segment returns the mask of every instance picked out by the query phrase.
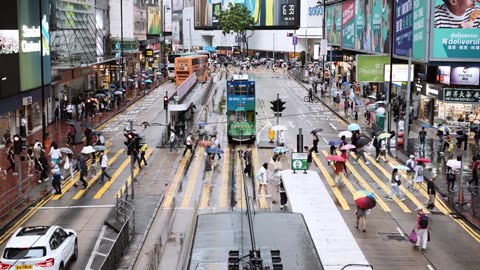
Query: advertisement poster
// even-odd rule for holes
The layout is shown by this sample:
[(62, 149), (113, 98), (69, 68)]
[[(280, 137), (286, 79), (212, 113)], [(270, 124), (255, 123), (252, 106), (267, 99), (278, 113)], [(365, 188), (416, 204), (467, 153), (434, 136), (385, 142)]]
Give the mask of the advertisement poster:
[(395, 21), (394, 32), (395, 33), (394, 40), (394, 54), (400, 56), (408, 56), (409, 49), (412, 49), (413, 41), (413, 4), (411, 0), (398, 0), (396, 3)]
[(355, 37), (355, 0), (351, 0), (346, 2), (342, 3), (342, 20), (343, 42), (343, 47), (346, 48), (354, 49)]
[(427, 26), (426, 19), (427, 15), (428, 5), (427, 1), (421, 0), (413, 0), (413, 40), (412, 44), (413, 48), (413, 59), (426, 60), (426, 56), (425, 51), (426, 51), (425, 46), (427, 38), (426, 33), (426, 24)]
[(20, 79), (19, 66), (19, 37), (17, 15), (17, 5), (16, 1), (6, 1), (2, 7), (2, 16), (0, 20), (0, 64), (0, 75), (3, 80), (0, 80), (0, 97), (6, 97), (16, 95), (19, 91), (19, 83)]
[(450, 81), (451, 85), (466, 85), (477, 86), (479, 85), (480, 75), (480, 68), (478, 67), (452, 67), (451, 72), (451, 76)]
[(433, 26), (432, 31), (433, 35), (432, 48), (432, 59), (446, 59), (454, 61), (457, 59), (463, 59), (466, 61), (477, 61), (480, 56), (480, 3), (477, 1), (462, 1), (463, 5), (452, 5), (451, 1), (435, 0), (435, 6), (433, 10)]
[(194, 28), (200, 30), (209, 30), (216, 29), (215, 25), (218, 21), (219, 9), (220, 7), (222, 11), (227, 9), (230, 3), (235, 4), (244, 4), (250, 11), (251, 15), (254, 19), (255, 24), (254, 29), (298, 29), (300, 26), (300, 0), (194, 0), (194, 13), (195, 21)]
[[(41, 26), (39, 20), (39, 5), (31, 5), (31, 1), (27, 0), (17, 0), (18, 8), (19, 43), (20, 77), (21, 75), (20, 86), (20, 91), (26, 91), (41, 87), (41, 76), (40, 72), (41, 60), (41, 51), (43, 45), (43, 64), (45, 72), (44, 73), (44, 84), (46, 85), (51, 82), (50, 66), (50, 53), (49, 22), (47, 17), (48, 9), (48, 1), (43, 1)], [(39, 34), (41, 30), (42, 35)]]
[(357, 55), (356, 58), (357, 64), (356, 81), (363, 82), (384, 82), (384, 66), (389, 63), (389, 56), (385, 55), (386, 56), (374, 55)]
[(161, 30), (161, 19), (160, 10), (159, 6), (147, 6), (147, 35), (152, 36), (160, 36)]
[(375, 0), (360, 0), (356, 2), (356, 30), (355, 49), (361, 50), (367, 52), (390, 53), (390, 23), (393, 13), (393, 9), (392, 0), (383, 0), (379, 1)]
[(342, 40), (342, 4), (336, 4), (332, 5), (326, 7), (326, 36), (329, 44), (341, 46)]
[(171, 33), (172, 31), (172, 0), (163, 0), (163, 7), (160, 8), (165, 8), (164, 13), (163, 11), (164, 18), (162, 18), (163, 30), (162, 32)]

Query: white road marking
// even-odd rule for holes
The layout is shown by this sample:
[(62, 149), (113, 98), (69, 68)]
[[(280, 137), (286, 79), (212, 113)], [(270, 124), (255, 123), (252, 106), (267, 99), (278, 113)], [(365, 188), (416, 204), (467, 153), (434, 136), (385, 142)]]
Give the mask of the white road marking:
[(328, 142), (323, 136), (322, 138), (327, 145), (328, 143)]
[(295, 124), (294, 126), (293, 124), (290, 120), (288, 123), (289, 123), (290, 127), (295, 128)]
[(310, 125), (311, 126), (313, 127), (313, 125), (308, 119), (307, 121)]
[(435, 270), (435, 268), (430, 265), (427, 265), (427, 268), (429, 268), (429, 270)]
[(337, 130), (337, 129), (334, 125), (330, 123), (329, 125), (333, 128), (331, 129)]
[(30, 209), (48, 210), (55, 209), (72, 209), (91, 208), (111, 208), (116, 206), (112, 204), (113, 205), (93, 205), (75, 206), (60, 206), (52, 207), (54, 206), (46, 207), (48, 206), (40, 207), (30, 207)]
[(404, 235), (403, 231), (399, 228), (398, 227), (396, 228), (399, 233), (400, 233), (403, 238), (404, 236)]

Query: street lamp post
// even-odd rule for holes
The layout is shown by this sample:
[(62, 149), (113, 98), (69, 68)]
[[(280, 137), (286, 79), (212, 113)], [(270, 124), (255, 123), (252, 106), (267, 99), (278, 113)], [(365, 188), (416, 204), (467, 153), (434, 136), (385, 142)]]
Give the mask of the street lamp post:
[(121, 57), (120, 64), (121, 62), (121, 66), (120, 83), (121, 87), (123, 87), (123, 83), (124, 67), (124, 53), (123, 34), (123, 0), (120, 0), (120, 26), (121, 30), (120, 32), (121, 38), (120, 36), (121, 42), (121, 49), (120, 47), (121, 52), (120, 57)]

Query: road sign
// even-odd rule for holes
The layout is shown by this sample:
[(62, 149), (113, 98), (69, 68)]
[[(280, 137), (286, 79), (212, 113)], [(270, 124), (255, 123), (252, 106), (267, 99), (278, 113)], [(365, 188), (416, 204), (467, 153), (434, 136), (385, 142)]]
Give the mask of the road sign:
[(291, 169), (295, 171), (296, 170), (307, 170), (308, 168), (307, 155), (309, 154), (305, 153), (292, 153), (291, 162)]
[(295, 35), (292, 37), (292, 41), (293, 45), (297, 45), (298, 41), (298, 37)]

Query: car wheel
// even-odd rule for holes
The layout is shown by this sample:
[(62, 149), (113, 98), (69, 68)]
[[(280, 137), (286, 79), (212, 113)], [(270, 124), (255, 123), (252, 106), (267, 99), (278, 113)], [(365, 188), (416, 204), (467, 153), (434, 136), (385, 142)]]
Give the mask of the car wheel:
[(74, 252), (72, 256), (72, 260), (75, 261), (77, 260), (78, 256), (78, 243), (76, 239), (75, 241), (74, 248)]

